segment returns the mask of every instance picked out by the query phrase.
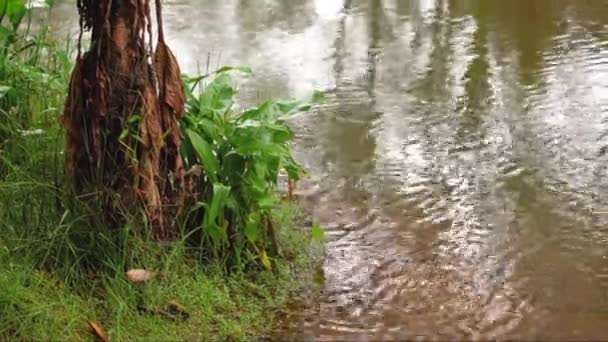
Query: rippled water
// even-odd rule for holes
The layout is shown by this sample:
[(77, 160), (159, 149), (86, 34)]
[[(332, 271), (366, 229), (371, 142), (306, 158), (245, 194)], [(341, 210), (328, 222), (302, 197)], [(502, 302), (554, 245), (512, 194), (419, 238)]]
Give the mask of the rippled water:
[[(227, 0), (166, 0), (166, 20), (170, 41), (184, 68), (191, 72), (223, 64), (250, 65), (257, 73), (244, 84), (243, 100), (301, 95), (314, 88), (326, 90), (329, 100), (316, 111), (293, 122), (298, 134), (297, 157), (314, 175), (300, 188), (300, 200), (328, 230), (327, 255), (323, 266), (326, 282), (320, 299), (301, 314), (297, 327), (278, 336), (313, 340), (438, 339), (608, 339), (608, 175), (608, 1), (598, 0)], [(58, 33), (65, 34), (75, 27), (74, 3), (66, 1), (53, 10)]]

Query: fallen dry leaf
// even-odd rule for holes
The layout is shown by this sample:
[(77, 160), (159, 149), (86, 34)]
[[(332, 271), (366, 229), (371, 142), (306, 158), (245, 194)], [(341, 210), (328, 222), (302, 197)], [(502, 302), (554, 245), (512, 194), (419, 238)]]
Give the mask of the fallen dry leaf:
[(96, 339), (105, 342), (109, 342), (109, 338), (107, 334), (99, 325), (94, 322), (90, 320), (87, 321), (94, 335), (95, 335)]

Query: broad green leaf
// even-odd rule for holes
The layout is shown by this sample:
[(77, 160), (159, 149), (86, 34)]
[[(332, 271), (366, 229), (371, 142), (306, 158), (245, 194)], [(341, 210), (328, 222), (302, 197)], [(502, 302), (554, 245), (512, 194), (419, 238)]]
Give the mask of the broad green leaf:
[(199, 134), (191, 130), (187, 130), (187, 134), (190, 141), (202, 162), (206, 172), (207, 172), (213, 181), (217, 181), (220, 167), (219, 162), (217, 158), (213, 153), (212, 147), (205, 140), (201, 138)]
[(259, 174), (253, 170), (249, 169), (243, 178), (244, 182), (247, 186), (247, 190), (256, 202), (266, 194), (269, 187), (267, 182), (263, 174)]
[(314, 239), (320, 242), (323, 242), (325, 238), (325, 232), (323, 228), (316, 222), (314, 222), (312, 226), (312, 235)]
[(12, 25), (14, 30), (17, 30), (23, 18), (26, 14), (28, 10), (27, 7), (22, 0), (0, 0), (0, 11), (7, 10), (1, 14), (8, 16), (9, 19)]
[(267, 101), (258, 107), (255, 107), (245, 111), (239, 116), (238, 121), (246, 121), (251, 120), (261, 122), (270, 120), (275, 117), (274, 106), (272, 102)]
[(258, 206), (262, 209), (271, 209), (275, 206), (277, 202), (276, 198), (272, 195), (267, 195), (260, 197), (258, 200)]
[(272, 131), (273, 135), (273, 141), (276, 143), (285, 143), (292, 140), (295, 136), (295, 135), (291, 129), (287, 126), (283, 124), (274, 124), (266, 126)]
[(213, 194), (210, 205), (208, 207), (204, 219), (204, 226), (208, 234), (216, 247), (223, 243), (227, 242), (228, 236), (227, 237), (226, 227), (218, 224), (218, 219), (223, 218), (224, 214), (224, 210), (230, 193), (231, 188), (221, 184), (213, 184)]
[(281, 162), (281, 158), (276, 156), (272, 157), (267, 158), (267, 166), (268, 164), (266, 179), (270, 182), (274, 183), (275, 185), (278, 181), (278, 178), (280, 170)]
[(235, 129), (234, 134), (231, 138), (232, 141), (235, 146), (238, 153), (244, 156), (250, 156), (262, 153), (266, 153), (277, 154), (277, 145), (273, 141), (273, 132), (265, 128), (261, 128), (250, 125), (240, 125)]
[(204, 134), (211, 139), (215, 140), (219, 140), (222, 136), (220, 129), (217, 124), (213, 121), (206, 118), (201, 118), (197, 123), (197, 131), (202, 133), (203, 134)]
[[(196, 158), (196, 154), (191, 145), (191, 144), (184, 143), (180, 145), (180, 153), (185, 163), (188, 167), (190, 167), (194, 166), (197, 162)], [(194, 158), (196, 160), (191, 160)]]
[(261, 120), (255, 119), (251, 119), (253, 120), (245, 120), (239, 123), (237, 127), (237, 128), (244, 129), (264, 129), (264, 126)]
[(248, 241), (252, 243), (256, 243), (259, 240), (260, 236), (260, 232), (261, 228), (259, 220), (259, 215), (251, 214), (250, 214), (247, 220), (244, 233)]
[(266, 177), (264, 177), (266, 173), (268, 167), (267, 165), (267, 161), (265, 160), (257, 160), (255, 164), (254, 165), (254, 169), (256, 174), (260, 179), (264, 179)]
[[(226, 207), (231, 210), (238, 216), (240, 217), (242, 214), (242, 212), (249, 211), (249, 208), (244, 205), (240, 195), (238, 191), (231, 191), (231, 195), (230, 195), (226, 204)], [(238, 182), (228, 182), (231, 184), (237, 184), (238, 186)]]
[(224, 156), (221, 167), (221, 172), (223, 176), (234, 181), (241, 181), (244, 171), (245, 173), (246, 162), (245, 158), (238, 154), (234, 152), (230, 152)]
[(236, 90), (234, 87), (232, 79), (228, 74), (219, 74), (205, 89), (205, 91), (201, 97), (200, 102), (201, 106), (213, 110), (217, 110), (223, 113), (231, 108), (234, 103), (234, 97), (236, 94)]
[(186, 105), (186, 111), (188, 114), (185, 119), (191, 121), (195, 121), (194, 119), (198, 118), (200, 116), (201, 110), (201, 106), (199, 102), (199, 100), (192, 92), (186, 94), (187, 96), (188, 101)]
[(246, 74), (250, 74), (253, 72), (251, 68), (244, 66), (226, 66), (222, 67), (216, 71), (215, 70), (215, 74), (219, 74), (224, 73), (230, 71), (239, 71)]
[(213, 197), (210, 205), (208, 209), (208, 216), (207, 216), (210, 221), (213, 221), (219, 217), (221, 212), (225, 206), (227, 202), (230, 193), (231, 187), (221, 184), (213, 184)]

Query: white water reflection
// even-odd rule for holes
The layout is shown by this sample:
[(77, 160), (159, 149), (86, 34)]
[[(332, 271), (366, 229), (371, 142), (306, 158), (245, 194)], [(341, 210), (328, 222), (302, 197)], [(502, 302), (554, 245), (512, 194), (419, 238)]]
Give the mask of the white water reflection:
[(320, 18), (325, 20), (338, 19), (343, 13), (344, 8), (348, 0), (314, 0), (315, 8), (317, 14)]

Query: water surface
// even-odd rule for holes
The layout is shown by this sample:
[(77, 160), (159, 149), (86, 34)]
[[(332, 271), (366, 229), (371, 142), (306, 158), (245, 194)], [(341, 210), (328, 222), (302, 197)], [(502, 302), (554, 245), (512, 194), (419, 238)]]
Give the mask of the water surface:
[[(328, 100), (317, 110), (292, 122), (298, 134), (297, 157), (314, 176), (301, 185), (300, 200), (326, 228), (328, 239), (323, 267), (326, 280), (320, 300), (299, 315), (296, 326), (278, 336), (313, 340), (442, 339), (608, 339), (608, 178), (606, 174), (608, 143), (608, 0), (277, 0), (166, 0), (165, 20), (170, 42), (184, 69), (191, 73), (224, 64), (252, 66), (256, 73), (243, 84), (243, 101), (301, 95), (315, 88), (328, 92)], [(54, 9), (55, 29), (60, 35), (76, 31), (74, 3), (67, 0)]]

